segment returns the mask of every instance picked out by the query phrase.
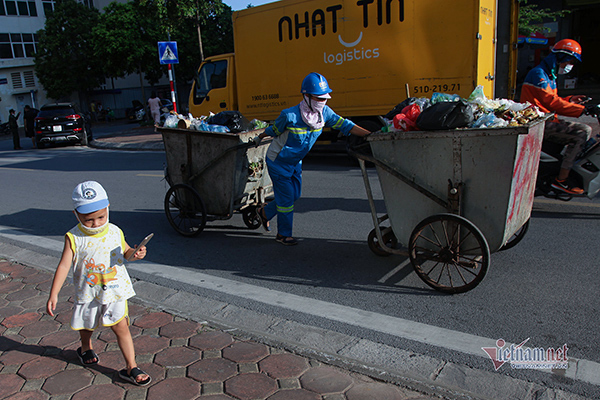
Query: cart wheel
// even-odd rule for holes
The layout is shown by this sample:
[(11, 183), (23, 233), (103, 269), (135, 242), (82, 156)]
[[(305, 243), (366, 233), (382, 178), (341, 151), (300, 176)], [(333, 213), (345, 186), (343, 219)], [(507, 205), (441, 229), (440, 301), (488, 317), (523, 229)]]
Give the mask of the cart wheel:
[(172, 227), (179, 233), (184, 236), (196, 236), (204, 229), (206, 222), (206, 215), (205, 206), (202, 200), (196, 191), (190, 186), (183, 184), (179, 184), (170, 188), (167, 192), (164, 203), (165, 212), (168, 220)]
[(528, 219), (522, 227), (514, 233), (514, 235), (497, 251), (501, 251), (510, 249), (517, 245), (523, 238), (527, 232), (529, 227), (530, 219)]
[(256, 206), (249, 206), (242, 211), (242, 214), (243, 220), (246, 226), (251, 229), (258, 229), (261, 225), (261, 221), (258, 217), (256, 213)]
[(412, 232), (409, 243), (409, 255), (415, 271), (426, 284), (439, 291), (452, 294), (466, 292), (477, 286), (485, 276), (489, 265), (490, 252), (488, 244), (480, 230), (468, 220), (455, 214), (437, 214), (429, 217), (420, 222)]
[[(388, 256), (392, 254), (382, 249), (377, 237), (375, 228), (368, 234), (368, 245), (370, 250), (375, 254), (379, 256)], [(397, 239), (392, 231), (390, 231), (383, 234), (382, 238), (384, 241), (386, 247), (394, 248), (398, 243)], [(384, 229), (381, 226), (380, 229)]]

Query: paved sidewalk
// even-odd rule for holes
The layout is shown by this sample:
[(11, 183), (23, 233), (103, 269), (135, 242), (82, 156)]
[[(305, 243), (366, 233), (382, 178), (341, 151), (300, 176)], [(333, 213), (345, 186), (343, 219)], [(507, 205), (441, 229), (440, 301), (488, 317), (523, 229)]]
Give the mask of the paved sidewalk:
[(63, 289), (55, 318), (44, 313), (53, 274), (0, 258), (0, 399), (40, 399), (73, 400), (101, 397), (108, 400), (157, 399), (201, 399), (222, 400), (226, 399), (313, 400), (395, 400), (404, 399), (421, 400), (437, 398), (344, 370), (227, 332), (211, 327), (206, 324), (150, 308), (134, 300), (130, 304), (131, 330), (140, 367), (152, 376), (153, 380), (149, 386), (139, 387), (121, 380), (117, 375), (124, 363), (113, 333), (109, 328), (98, 329), (94, 334), (94, 347), (101, 361), (98, 365), (86, 368), (81, 365), (76, 354), (79, 343), (79, 335), (69, 327), (72, 305), (72, 285)]

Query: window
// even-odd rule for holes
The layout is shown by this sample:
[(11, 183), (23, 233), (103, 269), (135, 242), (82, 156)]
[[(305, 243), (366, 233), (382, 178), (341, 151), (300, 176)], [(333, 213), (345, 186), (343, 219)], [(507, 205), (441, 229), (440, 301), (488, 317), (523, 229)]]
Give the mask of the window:
[(199, 72), (195, 84), (194, 103), (199, 104), (206, 98), (210, 90), (220, 88), (226, 87), (227, 67), (227, 61), (223, 60), (218, 60), (220, 61), (206, 63)]
[(37, 10), (35, 1), (29, 0), (0, 0), (0, 15), (19, 16), (37, 16)]
[(42, 0), (42, 3), (45, 14), (46, 13), (49, 11), (53, 11), (55, 7), (55, 1), (53, 0)]
[(16, 34), (0, 33), (0, 59), (6, 59), (31, 57), (35, 56), (38, 39), (36, 34)]

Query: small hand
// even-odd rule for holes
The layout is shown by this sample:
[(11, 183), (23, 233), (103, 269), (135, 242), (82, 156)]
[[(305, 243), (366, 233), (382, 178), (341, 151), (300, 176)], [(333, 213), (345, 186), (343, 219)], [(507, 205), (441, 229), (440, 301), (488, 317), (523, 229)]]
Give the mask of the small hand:
[(46, 309), (47, 313), (51, 316), (54, 316), (53, 310), (54, 311), (56, 307), (56, 299), (50, 298), (49, 298)]
[(146, 256), (146, 246), (142, 246), (139, 248), (137, 248), (137, 244), (134, 249), (133, 248), (134, 254), (133, 259), (141, 260), (142, 259)]

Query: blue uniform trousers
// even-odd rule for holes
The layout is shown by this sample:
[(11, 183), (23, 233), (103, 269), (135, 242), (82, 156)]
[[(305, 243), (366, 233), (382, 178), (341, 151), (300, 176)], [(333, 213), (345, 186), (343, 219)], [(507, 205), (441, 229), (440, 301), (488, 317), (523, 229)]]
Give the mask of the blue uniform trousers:
[(273, 185), (274, 197), (274, 201), (270, 202), (264, 209), (267, 219), (271, 219), (277, 214), (277, 230), (279, 235), (286, 237), (292, 237), (294, 203), (301, 196), (302, 175), (301, 162), (294, 167), (290, 177), (290, 174), (274, 166), (270, 167), (272, 163), (268, 159), (269, 172)]

